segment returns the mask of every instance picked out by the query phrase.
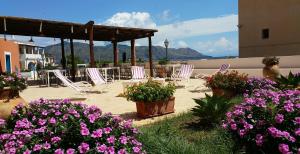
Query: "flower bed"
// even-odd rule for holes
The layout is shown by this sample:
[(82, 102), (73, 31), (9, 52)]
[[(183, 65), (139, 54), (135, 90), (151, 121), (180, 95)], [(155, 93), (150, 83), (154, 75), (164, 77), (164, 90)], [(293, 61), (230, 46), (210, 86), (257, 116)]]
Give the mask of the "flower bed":
[(276, 91), (268, 89), (270, 85), (263, 89), (255, 89), (249, 94), (245, 94), (243, 103), (235, 106), (234, 109), (226, 114), (226, 119), (223, 124), (223, 127), (232, 133), (237, 138), (239, 143), (243, 143), (249, 151), (256, 153), (260, 151), (264, 153), (300, 153), (300, 90), (290, 90)]
[(137, 129), (132, 127), (132, 121), (124, 121), (119, 117), (115, 117), (110, 114), (102, 114), (101, 110), (95, 106), (87, 107), (86, 105), (79, 103), (73, 104), (68, 100), (56, 101), (52, 101), (40, 99), (36, 101), (31, 102), (28, 107), (23, 106), (22, 104), (17, 106), (12, 112), (11, 117), (7, 121), (0, 119), (0, 153), (23, 153), (28, 154), (32, 152), (37, 153), (53, 153), (60, 154), (65, 153), (69, 154), (78, 153), (116, 153), (120, 154), (131, 153), (144, 153), (141, 143), (135, 139), (138, 134), (139, 134)]

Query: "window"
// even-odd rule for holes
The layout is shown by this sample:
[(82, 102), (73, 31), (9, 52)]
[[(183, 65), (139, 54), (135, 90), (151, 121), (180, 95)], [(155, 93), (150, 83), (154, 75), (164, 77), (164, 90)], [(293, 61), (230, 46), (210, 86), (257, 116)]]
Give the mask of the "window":
[(262, 39), (268, 39), (269, 37), (269, 29), (263, 29), (262, 32)]

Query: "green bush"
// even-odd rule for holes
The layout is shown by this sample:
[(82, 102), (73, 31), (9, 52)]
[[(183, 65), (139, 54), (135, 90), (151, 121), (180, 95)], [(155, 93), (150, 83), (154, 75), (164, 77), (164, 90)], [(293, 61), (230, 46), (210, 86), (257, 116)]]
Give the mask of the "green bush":
[(169, 62), (169, 60), (165, 58), (161, 59), (158, 61), (158, 64), (163, 65), (167, 65)]
[(161, 85), (162, 84), (150, 80), (145, 83), (141, 83), (137, 85), (132, 86), (127, 88), (126, 96), (128, 100), (135, 101), (135, 102), (139, 101), (148, 103), (167, 100), (171, 97), (172, 97), (175, 91), (175, 87), (174, 84), (169, 84), (165, 86)]
[(293, 89), (297, 88), (300, 84), (300, 76), (299, 72), (298, 74), (293, 74), (291, 71), (287, 77), (286, 77), (282, 75), (280, 76), (282, 77), (277, 78), (277, 82), (279, 86), (280, 89)]
[(199, 117), (201, 121), (200, 122), (207, 125), (218, 124), (222, 119), (227, 111), (235, 104), (241, 101), (241, 98), (237, 97), (232, 99), (233, 100), (229, 100), (223, 97), (217, 96), (211, 96), (207, 94), (205, 94), (206, 96), (206, 98), (200, 99), (194, 99), (197, 105), (192, 110), (192, 111), (194, 115)]

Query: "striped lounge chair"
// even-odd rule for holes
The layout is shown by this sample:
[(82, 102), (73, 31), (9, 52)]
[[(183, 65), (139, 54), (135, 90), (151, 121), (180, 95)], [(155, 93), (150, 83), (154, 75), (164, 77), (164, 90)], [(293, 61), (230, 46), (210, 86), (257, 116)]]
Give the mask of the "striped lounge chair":
[(78, 82), (73, 82), (67, 78), (67, 77), (62, 74), (60, 70), (55, 70), (53, 71), (55, 76), (66, 86), (82, 94), (91, 93), (95, 93), (95, 91), (91, 90), (91, 86), (88, 82), (84, 81)]
[(87, 74), (92, 81), (95, 86), (102, 85), (102, 84), (106, 84), (106, 82), (102, 75), (99, 71), (98, 68), (87, 68), (86, 70)]
[(202, 73), (195, 75), (195, 78), (199, 78), (204, 79), (213, 75), (219, 72), (224, 73), (222, 72), (226, 72), (230, 67), (230, 64), (222, 64), (218, 70), (212, 74), (208, 75), (210, 74), (202, 74)]
[(136, 81), (140, 81), (146, 79), (147, 77), (147, 76), (145, 72), (144, 67), (138, 66), (132, 66), (131, 68), (132, 76), (132, 80)]
[[(186, 81), (188, 82), (193, 72), (194, 68), (194, 66), (192, 65), (181, 65), (179, 72), (176, 74), (172, 74), (171, 76), (171, 80), (175, 81), (175, 84), (179, 86), (182, 86), (177, 82), (180, 81)], [(186, 84), (181, 85), (185, 87), (186, 87)]]

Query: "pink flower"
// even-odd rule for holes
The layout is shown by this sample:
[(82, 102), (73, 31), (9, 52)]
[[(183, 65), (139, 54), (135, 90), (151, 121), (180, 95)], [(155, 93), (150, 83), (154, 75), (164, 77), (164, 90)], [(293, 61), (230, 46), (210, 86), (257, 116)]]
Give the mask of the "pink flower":
[(42, 149), (42, 145), (38, 144), (37, 144), (33, 147), (33, 151), (40, 151)]
[(113, 130), (109, 127), (105, 128), (104, 129), (104, 133), (107, 134), (108, 134)]
[(296, 136), (300, 136), (300, 128), (298, 128), (297, 130), (296, 128), (295, 134)]
[(139, 153), (141, 149), (138, 147), (133, 147), (133, 152), (135, 153)]
[(39, 119), (38, 121), (38, 125), (42, 126), (46, 124), (46, 120), (44, 119)]
[(278, 148), (281, 153), (284, 154), (289, 154), (289, 146), (286, 144), (279, 144)]
[(107, 138), (107, 142), (113, 144), (114, 144), (115, 140), (115, 137), (113, 136), (109, 136), (111, 137)]
[(284, 121), (284, 115), (280, 114), (277, 114), (275, 117), (275, 119), (276, 123), (280, 124), (281, 123)]
[(96, 114), (89, 114), (88, 117), (90, 123), (94, 123), (97, 118), (95, 115)]
[(105, 144), (100, 145), (102, 146), (97, 146), (96, 148), (98, 152), (104, 153), (106, 151), (107, 147)]
[(121, 136), (119, 139), (122, 144), (126, 145), (127, 143), (128, 138), (125, 136)]
[(56, 124), (56, 119), (52, 117), (51, 119), (50, 117), (49, 123), (52, 124)]
[(59, 143), (57, 142), (61, 141), (61, 138), (56, 136), (56, 137), (51, 138), (51, 142), (54, 144), (55, 143)]
[(75, 153), (75, 149), (69, 148), (68, 150), (67, 148), (66, 154), (74, 154)]
[(47, 149), (46, 150), (51, 148), (51, 144), (50, 144), (46, 142), (43, 146), (45, 148), (43, 149)]
[(236, 130), (237, 129), (237, 125), (234, 123), (230, 125), (232, 130)]
[(56, 149), (54, 153), (55, 154), (64, 154), (64, 150), (60, 149)]
[(264, 137), (260, 134), (258, 134), (257, 133), (256, 138), (255, 142), (256, 140), (256, 145), (258, 146), (262, 146), (264, 141)]
[(89, 144), (82, 142), (80, 146), (78, 148), (80, 153), (86, 153), (90, 148), (89, 149)]
[(31, 154), (31, 151), (28, 149), (27, 149), (22, 153), (25, 154)]
[(89, 128), (83, 127), (82, 127), (80, 131), (82, 136), (88, 136), (90, 133), (88, 129)]
[(0, 127), (4, 126), (6, 123), (7, 122), (3, 119), (0, 119)]
[(95, 131), (93, 131), (92, 135), (90, 136), (94, 138), (98, 138), (102, 137), (102, 129), (98, 129)]
[(118, 154), (126, 154), (126, 152), (127, 154), (126, 149), (120, 149), (118, 152)]

